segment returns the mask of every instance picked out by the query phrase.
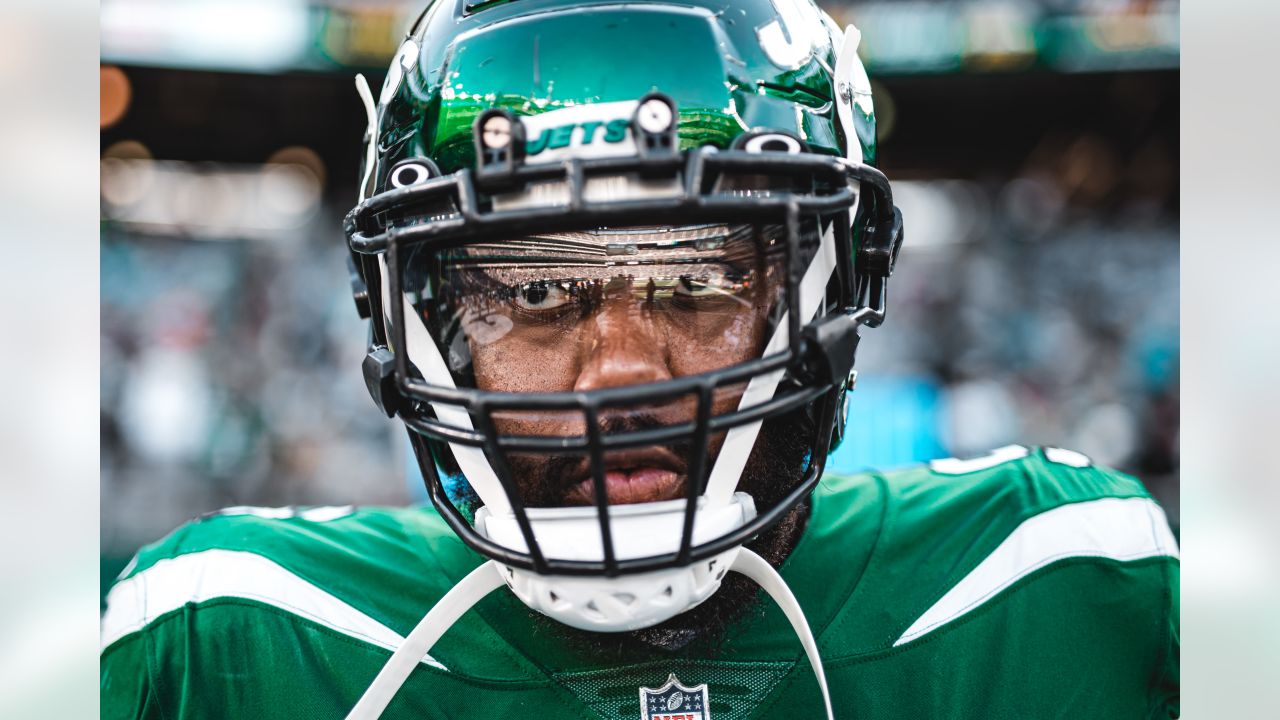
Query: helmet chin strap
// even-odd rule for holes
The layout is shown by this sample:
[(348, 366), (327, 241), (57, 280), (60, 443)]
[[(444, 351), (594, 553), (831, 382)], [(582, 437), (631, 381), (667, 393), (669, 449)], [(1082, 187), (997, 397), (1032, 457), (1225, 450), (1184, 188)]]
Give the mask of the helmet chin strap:
[(357, 73), (355, 81), (356, 88), (365, 112), (368, 126), (369, 140), (366, 150), (365, 169), (358, 191), (360, 201), (365, 200), (370, 193), (370, 182), (376, 163), (379, 127), (377, 113), (369, 86), (363, 74)]
[(783, 611), (801, 642), (816, 678), (823, 697), (827, 720), (833, 720), (833, 712), (824, 671), (817, 646), (801, 607), (783, 578), (768, 562), (747, 548), (742, 548), (730, 570), (744, 575), (758, 584)]
[(386, 663), (347, 716), (347, 720), (372, 720), (379, 718), (411, 672), (445, 632), (467, 611), (503, 583), (498, 564), (491, 559), (475, 569), (456, 585), (427, 613)]
[[(828, 227), (821, 235), (818, 251), (805, 270), (798, 287), (798, 308), (789, 308), (779, 322), (761, 355), (765, 357), (785, 350), (790, 342), (788, 331), (788, 314), (793, 311), (799, 311), (802, 324), (811, 322), (821, 306), (830, 279), (835, 271), (836, 257), (834, 227)], [(705, 495), (713, 507), (725, 504), (737, 487), (763, 424), (763, 419), (729, 429), (708, 477)], [(745, 409), (769, 401), (775, 394), (786, 370), (780, 369), (768, 373), (752, 376), (739, 402), (739, 409)], [(856, 203), (851, 212), (851, 218), (857, 209)]]
[[(394, 653), (347, 716), (347, 720), (375, 720), (379, 718), (412, 671), (440, 638), (461, 616), (491, 592), (504, 584), (499, 564), (490, 560), (474, 570), (448, 592), (423, 618)], [(800, 605), (782, 578), (768, 562), (747, 548), (742, 548), (731, 567), (732, 571), (742, 574), (754, 581), (780, 606), (800, 640), (820, 688), (828, 720), (834, 719), (826, 680), (817, 646)]]

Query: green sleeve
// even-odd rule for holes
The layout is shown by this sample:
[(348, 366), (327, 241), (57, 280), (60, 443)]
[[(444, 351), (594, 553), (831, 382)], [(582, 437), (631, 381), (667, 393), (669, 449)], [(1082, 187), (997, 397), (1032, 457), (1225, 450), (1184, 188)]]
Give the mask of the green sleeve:
[(109, 647), (100, 659), (100, 720), (135, 720), (154, 718), (158, 720), (163, 717), (156, 699), (148, 662), (148, 645), (150, 641), (147, 633), (136, 633)]

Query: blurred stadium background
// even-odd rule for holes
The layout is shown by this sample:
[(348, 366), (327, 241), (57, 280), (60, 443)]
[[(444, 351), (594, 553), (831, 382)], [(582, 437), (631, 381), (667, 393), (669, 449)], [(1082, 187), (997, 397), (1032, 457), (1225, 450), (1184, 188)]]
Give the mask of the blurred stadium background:
[[(351, 78), (364, 71), (375, 88), (422, 0), (101, 0), (101, 565), (104, 589), (136, 549), (193, 516), (229, 505), (409, 503), (423, 499), (399, 425), (378, 416), (358, 373), (365, 333), (349, 296), (339, 219), (354, 202), (357, 158), (364, 121)], [(875, 84), (882, 163), (907, 218), (908, 239), (891, 298), (890, 321), (863, 344), (847, 439), (830, 463), (835, 471), (894, 466), (1019, 442), (1067, 446), (1142, 477), (1178, 523), (1179, 423), (1178, 241), (1179, 4), (1165, 0), (826, 0), (819, 5), (863, 30), (861, 53)]]

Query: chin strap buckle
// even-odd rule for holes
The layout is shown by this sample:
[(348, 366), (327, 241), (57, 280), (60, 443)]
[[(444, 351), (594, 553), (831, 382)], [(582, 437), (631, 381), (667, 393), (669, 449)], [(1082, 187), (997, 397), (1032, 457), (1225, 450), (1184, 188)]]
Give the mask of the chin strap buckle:
[(892, 211), (866, 227), (866, 243), (859, 254), (858, 263), (860, 273), (869, 276), (876, 276), (887, 278), (892, 274), (904, 237), (904, 231), (902, 213), (898, 207), (892, 205)]
[(833, 314), (815, 321), (804, 328), (803, 338), (809, 360), (809, 370), (814, 373), (822, 380), (834, 386), (842, 386), (847, 383), (853, 370), (857, 348), (860, 340), (859, 329), (862, 324), (866, 324), (864, 314), (868, 307), (853, 313)]
[(476, 174), (481, 178), (501, 182), (509, 181), (523, 162), (526, 154), (525, 128), (522, 121), (513, 113), (506, 109), (494, 108), (481, 113), (477, 118), (473, 127), (476, 158)]
[[(366, 283), (356, 265), (355, 259), (348, 253), (346, 259), (352, 296), (359, 316), (363, 319), (369, 319), (371, 315), (371, 307), (368, 288)], [(354, 226), (350, 230), (354, 232)]]
[(638, 155), (643, 158), (675, 157), (678, 153), (678, 142), (677, 129), (679, 116), (674, 101), (667, 95), (657, 92), (653, 92), (646, 95), (639, 100), (631, 121), (631, 125)]
[(394, 355), (388, 348), (381, 346), (373, 346), (361, 365), (366, 386), (374, 402), (387, 417), (393, 418), (402, 407), (402, 397), (396, 385), (395, 376), (395, 362)]

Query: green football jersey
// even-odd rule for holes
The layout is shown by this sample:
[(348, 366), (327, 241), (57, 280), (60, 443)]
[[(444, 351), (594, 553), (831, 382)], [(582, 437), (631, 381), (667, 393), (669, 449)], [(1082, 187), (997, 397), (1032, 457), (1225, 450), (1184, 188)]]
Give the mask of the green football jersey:
[[(1178, 716), (1178, 552), (1163, 513), (1135, 478), (1095, 467), (1073, 452), (1012, 446), (974, 460), (945, 460), (902, 471), (824, 478), (813, 495), (811, 516), (798, 547), (780, 568), (818, 640), (837, 718), (879, 719), (960, 718), (1162, 718)], [(108, 595), (101, 661), (102, 718), (344, 718), (400, 641), (436, 602), (483, 559), (465, 547), (431, 509), (234, 508), (186, 525), (140, 553)], [(704, 719), (821, 717), (824, 709), (816, 680), (788, 620), (767, 598), (719, 637), (698, 639), (677, 650), (662, 650), (614, 636), (581, 634), (534, 614), (501, 587), (447, 630), (387, 707), (385, 718), (646, 718), (638, 690), (662, 686), (673, 673), (684, 686), (708, 685)]]

